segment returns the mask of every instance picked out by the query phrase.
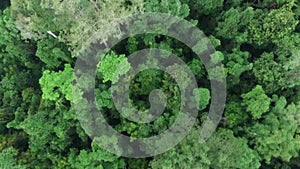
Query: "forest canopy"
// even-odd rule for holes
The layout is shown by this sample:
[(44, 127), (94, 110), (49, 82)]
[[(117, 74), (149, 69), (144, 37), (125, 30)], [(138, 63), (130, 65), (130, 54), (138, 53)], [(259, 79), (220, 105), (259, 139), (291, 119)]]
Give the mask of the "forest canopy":
[[(0, 5), (0, 169), (42, 168), (75, 169), (149, 169), (289, 169), (300, 168), (300, 0), (68, 0), (1, 0)], [(193, 50), (178, 40), (168, 36), (156, 33), (148, 33), (129, 36), (110, 48), (105, 56), (97, 55), (101, 62), (95, 64), (94, 80), (87, 76), (78, 76), (81, 82), (76, 89), (78, 93), (74, 95), (74, 74), (83, 72), (76, 72), (76, 63), (85, 52), (93, 52), (92, 42), (97, 42), (104, 47), (109, 46), (112, 38), (122, 37), (122, 26), (129, 23), (120, 19), (135, 14), (141, 15), (148, 12), (166, 13), (189, 22), (204, 33), (216, 52), (210, 55), (212, 65), (218, 65), (212, 72), (222, 69), (226, 77), (226, 99), (225, 108), (220, 121), (214, 133), (204, 142), (199, 142), (202, 126), (210, 111), (214, 96), (211, 84), (219, 80), (222, 75), (216, 74), (212, 77), (207, 66), (194, 51), (204, 51), (210, 47), (196, 41)], [(198, 101), (196, 122), (187, 136), (171, 149), (156, 156), (144, 158), (133, 158), (125, 157), (120, 154), (114, 154), (103, 149), (97, 141), (106, 142), (110, 141), (116, 143), (110, 147), (123, 143), (114, 137), (89, 137), (95, 131), (84, 128), (77, 113), (79, 107), (82, 112), (89, 112), (90, 101), (84, 98), (93, 96), (98, 110), (103, 114), (103, 119), (88, 117), (96, 122), (107, 121), (114, 130), (129, 137), (132, 143), (139, 138), (146, 138), (160, 134), (169, 129), (180, 115), (182, 106), (190, 107), (194, 103), (181, 104), (190, 97), (183, 97), (182, 89), (187, 89), (192, 86), (190, 81), (184, 81), (190, 75), (182, 71), (184, 67), (189, 70), (198, 87), (192, 91)], [(127, 77), (132, 65), (130, 54), (149, 48), (159, 49), (176, 55), (186, 66), (162, 64), (168, 65), (167, 72), (153, 68), (141, 71), (134, 76)], [(163, 112), (153, 121), (149, 123), (136, 122), (121, 115), (126, 114), (130, 117), (131, 109), (123, 108), (121, 113), (114, 100), (112, 92), (120, 92), (125, 89), (112, 87), (122, 80), (128, 84), (129, 96), (127, 102), (144, 117), (148, 119), (154, 118), (146, 112), (155, 104), (164, 104)], [(161, 61), (154, 58), (149, 65), (158, 66)], [(156, 24), (158, 31), (171, 31)], [(190, 37), (183, 37), (192, 39), (201, 35), (194, 35), (190, 30)], [(141, 30), (148, 28), (141, 20)], [(180, 77), (180, 83), (173, 77)], [(216, 60), (222, 61), (220, 67)], [(73, 103), (81, 104), (76, 108)], [(93, 92), (81, 92), (82, 89)], [(173, 23), (175, 28), (179, 23)]]

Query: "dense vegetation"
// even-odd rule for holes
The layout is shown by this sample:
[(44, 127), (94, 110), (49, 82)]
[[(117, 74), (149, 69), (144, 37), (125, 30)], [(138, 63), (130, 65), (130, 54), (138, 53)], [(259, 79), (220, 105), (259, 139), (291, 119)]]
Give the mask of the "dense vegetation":
[[(0, 169), (21, 168), (89, 168), (172, 169), (182, 168), (217, 169), (285, 169), (300, 168), (300, 23), (300, 1), (296, 0), (110, 0), (72, 0), (68, 1), (58, 0), (1, 0), (0, 5), (0, 160)], [(185, 61), (196, 78), (199, 88), (200, 105), (197, 124), (183, 141), (171, 150), (151, 158), (126, 158), (112, 154), (100, 148), (83, 130), (71, 102), (77, 99), (72, 94), (73, 73), (76, 60), (94, 31), (102, 31), (97, 40), (105, 41), (109, 33), (117, 33), (119, 23), (114, 18), (126, 16), (138, 12), (163, 12), (177, 16), (192, 22), (209, 37), (223, 63), (226, 72), (227, 86), (227, 101), (222, 119), (215, 133), (205, 142), (200, 144), (198, 141), (201, 124), (209, 109), (210, 95), (210, 83), (208, 75), (201, 61), (189, 48), (172, 38), (155, 34), (135, 35), (124, 40), (115, 46), (99, 65), (96, 79), (95, 92), (98, 107), (115, 130), (134, 138), (156, 135), (171, 126), (178, 114), (180, 103), (180, 94), (178, 85), (167, 73), (153, 69), (142, 71), (132, 81), (130, 87), (130, 99), (139, 110), (149, 109), (148, 94), (155, 89), (161, 89), (168, 98), (164, 113), (152, 123), (146, 124), (133, 122), (121, 116), (115, 107), (110, 96), (111, 84), (116, 82), (119, 78), (112, 75), (119, 63), (125, 60), (128, 55), (145, 48), (158, 48), (172, 52)], [(111, 25), (110, 29), (105, 28), (107, 24)], [(50, 30), (54, 35), (48, 34)]]

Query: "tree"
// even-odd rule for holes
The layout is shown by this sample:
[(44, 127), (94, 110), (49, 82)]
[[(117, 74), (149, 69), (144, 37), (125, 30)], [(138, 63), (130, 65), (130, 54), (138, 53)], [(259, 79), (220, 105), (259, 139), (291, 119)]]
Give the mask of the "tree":
[(188, 16), (189, 14), (189, 6), (185, 3), (183, 3), (179, 0), (168, 0), (170, 1), (164, 0), (146, 0), (145, 7), (145, 11), (148, 12), (158, 12), (167, 13), (171, 15), (180, 17), (184, 18)]
[(98, 147), (97, 143), (92, 142), (92, 149), (87, 151), (88, 150), (82, 150), (78, 153), (77, 154), (76, 150), (72, 150), (68, 159), (68, 160), (73, 168), (80, 169), (90, 168), (101, 169), (109, 168), (116, 169), (121, 169), (125, 167), (125, 163), (123, 159), (118, 159), (118, 156), (117, 156), (105, 151)]
[(257, 169), (260, 167), (259, 158), (255, 152), (249, 148), (247, 144), (247, 140), (242, 138), (238, 138), (234, 137), (232, 132), (228, 130), (220, 130), (215, 133), (207, 142), (203, 143), (199, 143), (199, 128), (198, 130), (194, 128), (184, 140), (179, 144), (175, 147), (169, 151), (163, 154), (156, 156), (150, 164), (153, 169), (162, 168), (204, 168), (202, 169), (215, 168), (213, 169), (222, 168), (226, 169), (233, 168), (250, 168)]
[(47, 39), (43, 39), (39, 41), (38, 40), (36, 55), (39, 59), (45, 63), (47, 68), (52, 69), (57, 68), (61, 66), (63, 62), (66, 63), (72, 63), (72, 60), (66, 46), (64, 44), (60, 43), (56, 40), (53, 38), (49, 38)]
[(58, 40), (65, 43), (70, 46), (70, 50), (72, 54), (72, 57), (77, 57), (81, 51), (82, 48), (83, 50), (93, 37), (101, 41), (106, 41), (109, 35), (119, 36), (120, 32), (119, 27), (122, 23), (120, 19), (136, 12), (143, 11), (143, 1), (139, 0), (131, 0), (130, 3), (124, 0), (120, 1), (94, 0), (89, 1), (87, 0), (76, 0), (71, 2), (56, 0), (32, 0), (28, 1), (12, 1), (12, 10), (17, 20), (17, 24), (23, 38), (36, 40), (43, 39), (47, 36), (47, 31), (52, 31), (58, 36)]
[(240, 49), (234, 48), (231, 52), (225, 53), (226, 62), (225, 65), (226, 65), (227, 81), (228, 85), (233, 86), (239, 83), (240, 81), (240, 77), (244, 72), (252, 70), (253, 66), (253, 64), (248, 61), (250, 57), (250, 53), (246, 51), (241, 51)]
[(184, 2), (189, 4), (191, 9), (196, 10), (198, 16), (199, 15), (206, 15), (213, 14), (215, 12), (219, 11), (223, 6), (223, 0), (218, 0), (213, 2), (211, 1), (204, 1), (200, 2), (195, 0), (184, 0)]
[(198, 89), (199, 99), (199, 103), (200, 101), (199, 107), (200, 105), (199, 110), (204, 110), (207, 106), (209, 103), (211, 97), (210, 95), (210, 91), (208, 89), (204, 88), (200, 88)]
[(239, 7), (235, 8), (231, 8), (228, 10), (223, 12), (220, 21), (219, 20), (218, 25), (216, 28), (216, 34), (226, 39), (234, 40), (234, 41), (239, 43), (243, 43), (247, 42), (248, 33), (243, 29), (249, 25), (255, 14), (255, 12), (253, 8), (252, 7), (248, 7), (244, 9), (243, 9)]
[(265, 89), (267, 93), (275, 92), (280, 89), (284, 88), (285, 87), (287, 81), (286, 74), (281, 71), (285, 69), (284, 68), (282, 64), (277, 62), (274, 57), (275, 57), (273, 53), (264, 53), (254, 62), (253, 67), (253, 73), (258, 80), (259, 83), (263, 84)]
[(117, 55), (114, 53), (109, 53), (111, 54), (105, 55), (103, 60), (101, 60), (98, 66), (98, 71), (97, 71), (103, 78), (103, 82), (111, 81), (112, 83), (116, 83), (121, 75), (125, 74), (130, 69), (130, 65), (126, 59), (125, 55)]
[(69, 64), (65, 64), (65, 67), (63, 71), (56, 72), (52, 72), (48, 70), (43, 71), (43, 75), (40, 79), (39, 82), (41, 86), (43, 93), (43, 99), (55, 100), (63, 96), (64, 97), (69, 101), (72, 101), (72, 89), (73, 73), (73, 69)]
[(295, 18), (292, 9), (295, 6), (294, 1), (291, 1), (277, 9), (273, 9), (268, 12), (258, 9), (256, 10), (256, 14), (249, 24), (247, 32), (248, 32), (250, 42), (255, 44), (260, 45), (266, 44), (271, 42), (277, 44), (283, 38), (290, 35), (295, 29), (295, 28), (298, 23), (298, 22)]
[(17, 150), (11, 147), (10, 148), (4, 149), (0, 154), (0, 160), (1, 162), (0, 167), (4, 169), (24, 169), (27, 167), (17, 164), (17, 160), (14, 158), (17, 156), (18, 152)]
[[(0, 163), (0, 168), (112, 168), (116, 169), (120, 168), (177, 168), (230, 169), (234, 168), (259, 169), (286, 169), (299, 168), (300, 136), (300, 82), (299, 78), (300, 14), (300, 7), (297, 0), (205, 0), (201, 1), (191, 0), (76, 0), (70, 1), (50, 0), (4, 0), (0, 3)], [(115, 137), (103, 136), (97, 138), (97, 125), (105, 121), (118, 132), (127, 135), (133, 143), (137, 138), (144, 138), (154, 136), (164, 132), (173, 125), (178, 117), (182, 102), (194, 96), (199, 99), (199, 107), (194, 107), (194, 102), (189, 102), (183, 105), (198, 111), (197, 122), (187, 137), (175, 147), (164, 153), (151, 158), (133, 159), (120, 157), (121, 150), (115, 155), (104, 150), (97, 143), (114, 147), (118, 144), (123, 144)], [(121, 37), (123, 31), (130, 27), (129, 22), (119, 19), (138, 12), (163, 12), (190, 21), (196, 28), (178, 23), (172, 23), (171, 27), (163, 28), (160, 24), (152, 25), (157, 31), (177, 33), (188, 32), (192, 45), (192, 49), (176, 39), (156, 33), (133, 35), (112, 47), (110, 42), (110, 37), (117, 39)], [(220, 123), (211, 137), (199, 143), (202, 122), (206, 120), (211, 100), (210, 85), (214, 82), (226, 82), (227, 98), (225, 111)], [(186, 67), (168, 62), (169, 55), (164, 56), (165, 62), (153, 57), (147, 60), (147, 64), (137, 63), (129, 55), (146, 48), (154, 48), (170, 52), (184, 62)], [(116, 94), (123, 96), (124, 81), (129, 84), (129, 97), (124, 99), (130, 102), (134, 110), (141, 112), (142, 117), (154, 119), (149, 123), (139, 123), (123, 117), (123, 113), (130, 114), (137, 112), (123, 106), (122, 102), (112, 97)], [(76, 66), (75, 60), (83, 55), (97, 53), (96, 59), (101, 59), (101, 63), (95, 63), (91, 75), (82, 73), (86, 70), (74, 70)], [(130, 75), (133, 67), (156, 66), (160, 63), (167, 64), (166, 69), (171, 74), (155, 69), (142, 70), (134, 77)], [(183, 90), (192, 88), (188, 79), (189, 74), (182, 69), (188, 69), (193, 73), (198, 86), (194, 87), (192, 96), (182, 99)], [(155, 104), (161, 104), (164, 108), (162, 112), (155, 107), (155, 113), (162, 113), (158, 118), (147, 111)], [(111, 47), (107, 55), (101, 55), (97, 50), (98, 44)], [(104, 117), (99, 118), (90, 113), (93, 102)], [(204, 66), (195, 53), (202, 53), (210, 64)], [(137, 29), (146, 30), (149, 24), (138, 21)], [(153, 149), (154, 144), (147, 147), (141, 147), (139, 151), (146, 151), (149, 147)], [(164, 94), (152, 97), (158, 89)], [(195, 28), (201, 29), (204, 33), (199, 33)], [(121, 111), (116, 107), (121, 102)], [(110, 141), (114, 141), (113, 145), (106, 145)], [(215, 50), (211, 50), (210, 43), (214, 46)], [(113, 86), (118, 83), (123, 83), (118, 87)], [(152, 20), (161, 21), (160, 17)], [(203, 38), (198, 43), (197, 38)]]
[(241, 95), (243, 99), (242, 106), (243, 104), (246, 108), (246, 109), (251, 115), (254, 119), (258, 119), (261, 118), (262, 114), (267, 112), (269, 109), (271, 101), (271, 99), (265, 94), (263, 89), (262, 86), (258, 85), (256, 87), (249, 92)]
[(275, 102), (275, 106), (271, 110), (269, 114), (262, 118), (262, 123), (256, 123), (252, 126), (246, 127), (245, 131), (247, 131), (247, 136), (250, 140), (249, 144), (250, 143), (259, 154), (262, 159), (266, 160), (267, 163), (270, 163), (272, 158), (279, 158), (284, 161), (288, 162), (292, 157), (297, 157), (300, 147), (299, 134), (297, 134), (300, 121), (299, 120), (299, 104), (292, 103), (287, 106), (287, 100), (283, 97), (274, 96), (273, 101)]

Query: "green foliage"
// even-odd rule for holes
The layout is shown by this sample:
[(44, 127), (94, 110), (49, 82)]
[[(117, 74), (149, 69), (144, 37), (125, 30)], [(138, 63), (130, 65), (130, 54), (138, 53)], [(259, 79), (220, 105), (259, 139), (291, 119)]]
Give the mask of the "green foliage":
[(198, 59), (191, 59), (193, 60), (188, 63), (189, 68), (196, 78), (199, 79), (205, 75), (205, 73), (204, 68), (205, 70), (203, 63)]
[(0, 33), (1, 31), (0, 38), (0, 67), (2, 71), (0, 73), (0, 78), (5, 73), (8, 75), (13, 75), (18, 70), (22, 67), (38, 69), (37, 61), (29, 57), (32, 52), (32, 46), (29, 44), (21, 40), (21, 37), (19, 33), (18, 35), (18, 30), (15, 25), (14, 21), (11, 15), (11, 10), (9, 9), (5, 9), (4, 11), (0, 11)]
[(273, 92), (278, 90), (279, 89), (284, 87), (287, 81), (286, 76), (286, 74), (282, 71), (284, 68), (282, 64), (277, 62), (276, 61), (273, 53), (263, 53), (259, 59), (258, 59), (254, 62), (253, 73), (260, 83), (264, 84), (265, 87), (267, 92)]
[(258, 123), (246, 129), (249, 133), (248, 135), (251, 139), (250, 143), (254, 146), (255, 150), (260, 154), (261, 158), (266, 160), (267, 163), (270, 163), (272, 157), (279, 158), (284, 161), (289, 161), (293, 157), (297, 157), (300, 146), (299, 134), (297, 134), (298, 129), (297, 129), (300, 123), (299, 118), (299, 104), (292, 103), (287, 106), (287, 100), (283, 97), (279, 97), (274, 97), (275, 106), (271, 110), (270, 114), (269, 114), (263, 119), (262, 123)]
[[(211, 168), (215, 169), (222, 168), (226, 169), (235, 168), (246, 168), (257, 169), (260, 167), (259, 158), (255, 152), (249, 148), (245, 139), (239, 138), (234, 137), (232, 132), (227, 130), (221, 130), (214, 134), (207, 142), (203, 143), (199, 143), (199, 131), (194, 129), (189, 133), (191, 134), (178, 145), (169, 151), (161, 155), (156, 156), (151, 163), (151, 167), (154, 169), (163, 168), (201, 168), (206, 169)], [(193, 158), (189, 157), (193, 156)]]
[(243, 99), (242, 105), (246, 106), (247, 108), (246, 107), (247, 112), (251, 112), (250, 113), (254, 119), (257, 119), (261, 117), (263, 113), (266, 113), (269, 109), (269, 105), (270, 107), (271, 100), (265, 93), (262, 87), (263, 86), (257, 85), (256, 87), (249, 92), (241, 95)]
[(101, 91), (98, 89), (97, 88), (95, 92), (96, 96), (97, 104), (98, 108), (113, 108), (113, 103), (111, 97), (111, 90), (109, 89), (110, 90), (105, 90)]
[(145, 7), (145, 11), (148, 12), (155, 12), (168, 13), (168, 14), (184, 18), (188, 16), (189, 14), (189, 7), (187, 4), (183, 3), (179, 0), (146, 0)]
[(81, 150), (78, 155), (74, 150), (72, 150), (68, 160), (73, 168), (80, 169), (92, 168), (97, 169), (104, 169), (108, 168), (115, 169), (120, 169), (124, 168), (125, 164), (124, 160), (120, 159), (116, 156), (101, 149), (93, 142), (92, 145), (92, 149), (91, 151)]
[(249, 41), (254, 43), (260, 45), (272, 42), (274, 43), (278, 43), (283, 38), (290, 35), (295, 29), (295, 28), (298, 23), (297, 19), (295, 19), (292, 9), (294, 5), (293, 3), (289, 3), (284, 5), (278, 9), (274, 9), (267, 12), (266, 12), (262, 10), (256, 10), (256, 14), (249, 24), (248, 29), (249, 37), (250, 37)]
[(228, 75), (226, 76), (228, 76), (227, 80), (230, 85), (234, 85), (239, 83), (240, 81), (240, 77), (242, 74), (243, 73), (247, 71), (252, 70), (253, 66), (253, 64), (248, 61), (250, 54), (249, 52), (244, 52), (237, 49), (233, 49), (232, 53), (225, 54), (226, 62), (226, 71)]
[(202, 1), (192, 0), (182, 0), (185, 2), (189, 4), (191, 8), (196, 10), (198, 15), (206, 15), (213, 14), (213, 13), (218, 11), (219, 10), (223, 7), (223, 4), (224, 0), (218, 0), (214, 1), (206, 0)]
[[(59, 40), (68, 44), (72, 48), (72, 57), (77, 57), (82, 48), (91, 37), (96, 37), (105, 41), (110, 34), (119, 36), (119, 22), (115, 19), (118, 18), (125, 17), (137, 11), (143, 11), (143, 1), (139, 0), (131, 0), (130, 5), (126, 5), (127, 3), (125, 0), (112, 2), (104, 0), (91, 1), (83, 0), (76, 0), (71, 2), (56, 0), (44, 0), (16, 1), (12, 0), (11, 4), (13, 12), (16, 16), (18, 28), (21, 32), (23, 38), (28, 39), (34, 39), (36, 40), (45, 38), (47, 36), (47, 31), (51, 31), (57, 34)], [(99, 33), (95, 36), (94, 32), (98, 32)]]
[(229, 126), (233, 128), (236, 127), (238, 127), (239, 124), (243, 124), (249, 117), (249, 115), (243, 111), (243, 107), (239, 101), (240, 100), (235, 99), (234, 100), (230, 100), (226, 105), (225, 112), (225, 116)]
[(215, 169), (222, 168), (226, 169), (235, 168), (241, 168), (258, 169), (260, 166), (259, 160), (260, 160), (257, 154), (252, 149), (251, 150), (247, 144), (247, 140), (243, 138), (238, 138), (234, 136), (232, 131), (228, 130), (219, 130), (213, 137), (212, 136), (208, 142), (210, 149), (208, 153), (208, 156), (211, 161), (211, 163), (210, 167)]
[(286, 87), (289, 88), (293, 87), (298, 86), (300, 85), (299, 66), (300, 62), (299, 57), (300, 59), (298, 49), (297, 51), (296, 49), (291, 52), (291, 55), (284, 64), (283, 67), (286, 71)]
[[(11, 9), (7, 7), (4, 11), (0, 11), (0, 83), (0, 128), (1, 146), (0, 150), (4, 152), (15, 152), (17, 153), (11, 154), (11, 158), (20, 158), (16, 156), (19, 155), (18, 151), (22, 151), (26, 150), (27, 140), (23, 131), (17, 130), (20, 122), (22, 122), (28, 113), (35, 111), (38, 105), (38, 95), (40, 94), (38, 90), (34, 91), (33, 89), (37, 87), (37, 82), (40, 76), (40, 69), (41, 67), (40, 62), (33, 57), (34, 49), (33, 43), (22, 41), (19, 32), (16, 27), (14, 20), (11, 14)], [(17, 168), (18, 166), (16, 163), (7, 159), (1, 159), (1, 165), (4, 160), (8, 166), (1, 166), (1, 168)], [(3, 150), (13, 146), (15, 150)], [(5, 157), (10, 158), (6, 154)]]
[(20, 123), (20, 127), (30, 136), (30, 141), (29, 139), (30, 147), (31, 151), (37, 152), (44, 151), (47, 149), (59, 151), (63, 151), (71, 142), (70, 141), (71, 138), (68, 136), (72, 126), (77, 125), (71, 118), (74, 112), (67, 110), (67, 108), (57, 105), (55, 107), (61, 110), (48, 110), (44, 108), (46, 110), (39, 110), (37, 113), (29, 115), (24, 121)]
[(52, 72), (48, 70), (43, 71), (43, 75), (40, 79), (39, 82), (41, 86), (41, 88), (43, 92), (43, 99), (56, 100), (62, 96), (66, 98), (67, 100), (71, 101), (73, 97), (72, 96), (72, 90), (73, 72), (73, 68), (68, 64), (66, 64), (63, 71), (56, 72)]
[[(197, 141), (199, 141), (199, 132), (197, 129), (193, 129), (185, 139), (175, 147), (163, 154), (157, 156), (152, 160), (150, 164), (152, 169), (158, 169), (181, 168), (185, 167), (186, 168), (199, 168), (208, 169), (211, 163), (210, 158), (209, 160), (208, 155), (209, 147), (205, 144), (201, 144)], [(193, 158), (189, 157), (193, 156)]]
[(125, 55), (116, 55), (115, 53), (111, 53), (107, 55), (100, 61), (100, 62), (98, 66), (98, 73), (100, 73), (103, 77), (103, 82), (112, 81), (110, 82), (115, 83), (118, 81), (119, 77), (126, 73), (130, 68), (130, 64), (128, 63), (126, 58)]
[(47, 31), (57, 32), (63, 27), (67, 25), (68, 25), (68, 21), (64, 20), (64, 22), (58, 20), (54, 10), (50, 8), (44, 8), (41, 6), (42, 0), (28, 0), (30, 1), (24, 0), (18, 1), (12, 0), (11, 5), (12, 13), (16, 21), (17, 28), (21, 31), (22, 38), (27, 39), (32, 39), (36, 40), (45, 38), (47, 35)]
[(3, 169), (23, 169), (27, 168), (24, 166), (20, 166), (22, 165), (17, 164), (17, 160), (14, 158), (18, 155), (18, 151), (15, 149), (11, 147), (9, 148), (8, 148), (4, 150), (0, 153), (0, 162), (1, 160), (0, 167)]
[(199, 106), (199, 110), (204, 110), (207, 106), (209, 104), (210, 98), (211, 98), (209, 89), (203, 88), (199, 88), (198, 90), (199, 98), (199, 102), (200, 102)]
[(56, 40), (52, 38), (50, 39), (44, 39), (40, 41), (38, 41), (36, 55), (37, 56), (46, 64), (49, 69), (51, 69), (59, 67), (63, 61), (70, 62), (72, 61), (68, 55), (67, 52), (64, 52), (64, 46), (56, 41)]
[[(300, 88), (299, 64), (300, 28), (299, 24), (300, 12), (299, 2), (295, 0), (202, 0), (75, 0), (71, 1), (51, 0), (10, 0), (3, 0), (0, 5), (0, 165), (0, 169), (23, 168), (64, 168), (68, 169), (79, 168), (108, 168), (171, 169), (176, 168), (231, 169), (235, 168), (244, 169), (286, 169), (299, 168), (300, 136)], [(82, 119), (85, 124), (96, 125), (100, 121), (106, 120), (115, 130), (130, 137), (130, 141), (163, 133), (173, 125), (179, 114), (182, 100), (181, 94), (190, 84), (182, 66), (175, 64), (166, 68), (175, 78), (165, 72), (154, 69), (148, 69), (138, 73), (135, 77), (126, 78), (132, 66), (127, 57), (137, 51), (149, 48), (154, 48), (167, 51), (179, 57), (193, 73), (199, 87), (194, 91), (200, 103), (198, 113), (200, 122), (195, 124), (191, 132), (177, 146), (166, 152), (151, 158), (131, 159), (112, 154), (97, 146), (97, 142), (107, 145), (108, 141), (114, 141), (114, 146), (122, 143), (115, 137), (102, 136), (91, 139), (88, 134), (96, 132), (95, 128), (83, 129), (78, 119)], [(96, 77), (84, 76), (73, 78), (75, 62), (80, 53), (87, 48), (90, 43), (109, 44), (109, 35), (119, 39), (121, 34), (120, 30), (127, 29), (126, 23), (118, 19), (135, 13), (162, 12), (189, 20), (208, 37), (193, 43), (192, 49), (175, 39), (155, 33), (140, 35), (133, 35), (114, 46), (98, 65)], [(125, 81), (131, 78), (129, 89), (129, 102), (147, 118), (153, 116), (146, 113), (152, 103), (160, 103), (165, 99), (159, 98), (149, 101), (149, 96), (153, 90), (158, 89), (165, 95), (166, 105), (162, 114), (150, 123), (133, 122), (123, 117), (121, 113), (132, 114), (131, 110), (124, 107), (120, 113), (112, 99), (111, 86), (124, 77)], [(209, 91), (211, 82), (225, 82), (221, 69), (225, 69), (227, 99), (224, 115), (216, 130), (208, 140), (199, 143), (202, 124), (206, 118), (213, 95)], [(195, 31), (186, 27), (179, 28), (178, 23), (173, 23), (170, 28), (164, 29), (158, 23), (155, 28), (161, 31), (175, 30), (179, 33), (188, 29), (191, 42), (197, 36)], [(88, 114), (90, 110), (89, 105), (95, 101), (105, 119), (96, 119)], [(154, 58), (146, 63), (158, 66), (158, 60)], [(196, 55), (193, 50), (206, 56), (201, 61)], [(72, 93), (72, 84), (77, 84), (78, 93)], [(209, 42), (215, 47), (215, 52), (210, 53)], [(80, 113), (75, 112), (75, 105), (79, 105)], [(139, 29), (145, 29), (147, 24), (142, 23)], [(89, 96), (95, 96), (95, 100), (86, 100)], [(119, 92), (122, 88), (114, 88), (115, 92)], [(203, 61), (210, 63), (204, 67)], [(222, 64), (216, 63), (220, 60)], [(138, 65), (144, 67), (148, 65)]]
[(253, 7), (241, 8), (231, 8), (223, 14), (222, 19), (217, 28), (217, 33), (218, 35), (228, 39), (233, 39), (240, 43), (246, 42), (251, 43), (258, 46), (273, 43), (277, 44), (281, 42), (283, 38), (288, 37), (295, 29), (298, 22), (294, 15), (292, 9), (294, 6), (294, 2), (292, 1), (282, 5), (277, 9), (266, 10), (258, 9), (254, 9)]
[(128, 163), (128, 168), (134, 169), (147, 168), (149, 164), (148, 164), (149, 162), (145, 159), (129, 159), (127, 165)]
[(150, 70), (145, 70), (141, 72), (134, 78), (134, 82), (132, 83), (131, 88), (132, 95), (134, 94), (132, 93), (137, 93), (141, 95), (145, 95), (149, 94), (152, 90), (159, 88), (160, 88), (162, 82), (161, 78), (162, 78), (164, 74), (160, 71), (155, 69), (148, 69)]
[(223, 13), (222, 18), (218, 24), (217, 29), (216, 27), (217, 35), (227, 39), (232, 39), (240, 43), (245, 42), (247, 42), (247, 37), (248, 35), (246, 31), (243, 31), (250, 23), (255, 14), (255, 13), (252, 7), (249, 7), (243, 10), (240, 8), (231, 8)]
[[(155, 69), (149, 69), (139, 73), (132, 81), (130, 85), (130, 100), (133, 105), (137, 110), (144, 111), (150, 108), (151, 104), (150, 106), (148, 99), (150, 92), (156, 89), (160, 89), (164, 94), (166, 98), (166, 106), (163, 114), (156, 119), (153, 124), (149, 124), (139, 123), (132, 122), (124, 118), (120, 118), (121, 122), (117, 127), (118, 131), (127, 133), (133, 138), (143, 137), (147, 137), (161, 132), (171, 126), (179, 112), (180, 106), (180, 90), (178, 86), (174, 80), (169, 74), (159, 71)], [(127, 112), (123, 109), (124, 113), (130, 113), (132, 112)], [(173, 69), (179, 68), (174, 66)], [(160, 104), (159, 100), (157, 104)], [(142, 114), (146, 116), (148, 114)]]

